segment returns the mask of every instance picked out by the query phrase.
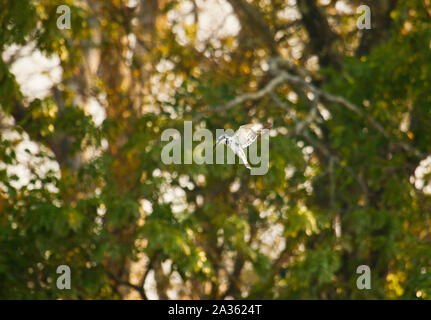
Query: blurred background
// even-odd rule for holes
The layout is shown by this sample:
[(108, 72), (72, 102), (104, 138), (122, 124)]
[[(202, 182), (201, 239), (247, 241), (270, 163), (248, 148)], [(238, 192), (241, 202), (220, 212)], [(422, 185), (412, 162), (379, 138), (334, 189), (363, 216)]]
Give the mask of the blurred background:
[[(176, 1), (160, 0), (64, 0), (0, 0), (0, 299), (431, 299), (431, 14), (431, 0), (192, 0)], [(193, 121), (193, 129), (234, 129), (246, 123), (272, 121), (268, 174), (254, 177), (243, 164), (162, 164), (160, 134), (167, 128), (177, 128), (181, 133), (186, 120)], [(61, 290), (56, 287), (58, 265), (71, 267), (71, 289)], [(371, 290), (358, 290), (359, 265), (369, 265), (371, 272)], [(370, 6), (371, 29), (358, 29), (358, 7), (364, 4)], [(56, 10), (61, 4), (70, 8), (70, 28), (57, 27), (63, 13)]]

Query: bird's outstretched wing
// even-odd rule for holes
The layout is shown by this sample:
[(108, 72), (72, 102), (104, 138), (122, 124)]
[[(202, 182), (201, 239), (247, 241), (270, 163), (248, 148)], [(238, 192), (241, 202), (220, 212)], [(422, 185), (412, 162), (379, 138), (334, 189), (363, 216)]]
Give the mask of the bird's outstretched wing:
[(272, 127), (271, 126), (271, 124), (269, 124), (263, 125), (259, 123), (254, 123), (256, 124), (249, 124), (240, 126), (233, 136), (233, 137), (238, 143), (241, 147), (242, 148), (246, 148), (254, 142), (257, 138), (263, 131), (264, 129)]

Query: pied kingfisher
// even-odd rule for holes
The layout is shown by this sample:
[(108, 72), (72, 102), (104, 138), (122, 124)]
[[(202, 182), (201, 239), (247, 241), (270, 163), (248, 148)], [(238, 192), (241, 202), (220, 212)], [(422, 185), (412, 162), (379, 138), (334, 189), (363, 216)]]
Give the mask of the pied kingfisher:
[(248, 169), (252, 169), (248, 162), (245, 153), (243, 149), (247, 148), (249, 146), (256, 140), (259, 135), (263, 133), (264, 129), (270, 129), (272, 126), (271, 122), (264, 125), (257, 123), (240, 126), (233, 136), (228, 136), (225, 134), (219, 136), (213, 148), (214, 150), (219, 143), (223, 143), (230, 147), (233, 152), (240, 158)]

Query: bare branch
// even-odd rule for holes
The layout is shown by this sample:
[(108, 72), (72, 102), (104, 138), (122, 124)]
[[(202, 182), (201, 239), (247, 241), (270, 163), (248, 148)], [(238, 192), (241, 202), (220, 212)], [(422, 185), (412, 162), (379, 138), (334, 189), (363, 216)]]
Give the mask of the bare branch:
[(118, 285), (123, 285), (138, 291), (143, 300), (148, 300), (144, 288), (140, 286), (135, 285), (127, 281), (122, 280), (120, 279), (112, 273), (108, 271), (107, 272), (108, 276)]
[[(252, 93), (248, 93), (240, 95), (235, 98), (224, 105), (217, 106), (208, 111), (212, 113), (215, 112), (221, 112), (226, 111), (232, 108), (237, 105), (250, 100), (257, 100), (267, 95), (271, 92), (277, 87), (281, 84), (285, 82), (284, 75), (279, 75), (271, 80), (267, 85), (260, 90)], [(194, 121), (199, 120), (206, 114), (201, 112), (200, 114), (193, 118)]]
[[(270, 63), (270, 71), (276, 76), (261, 89), (255, 92), (242, 94), (237, 96), (226, 104), (214, 107), (207, 111), (199, 114), (192, 119), (195, 120), (199, 120), (207, 113), (221, 112), (226, 111), (246, 101), (259, 99), (274, 92), (275, 89), (282, 84), (287, 83), (293, 86), (298, 87), (298, 86), (311, 92), (314, 94), (316, 99), (321, 99), (332, 103), (336, 103), (341, 105), (363, 118), (376, 130), (386, 138), (406, 151), (411, 153), (422, 160), (426, 155), (405, 142), (399, 141), (394, 141), (391, 134), (383, 128), (383, 126), (377, 121), (366, 114), (364, 112), (360, 107), (340, 96), (325, 92), (325, 91), (308, 82), (303, 78), (285, 71), (278, 68), (278, 63)], [(305, 72), (293, 65), (289, 65), (293, 68), (297, 68), (298, 73), (304, 74)]]
[[(391, 134), (385, 130), (381, 124), (374, 119), (365, 114), (359, 107), (347, 100), (342, 97), (331, 94), (324, 91), (316, 87), (312, 84), (307, 82), (303, 79), (301, 77), (290, 74), (284, 71), (280, 71), (277, 78), (281, 76), (283, 78), (289, 83), (294, 84), (298, 84), (306, 88), (313, 93), (318, 96), (328, 101), (333, 103), (337, 103), (342, 105), (359, 116), (364, 118), (369, 124), (387, 139), (391, 140)], [(393, 143), (399, 146), (406, 151), (410, 152), (416, 156), (416, 157), (423, 158), (426, 156), (421, 152), (408, 144), (404, 142), (397, 141)]]

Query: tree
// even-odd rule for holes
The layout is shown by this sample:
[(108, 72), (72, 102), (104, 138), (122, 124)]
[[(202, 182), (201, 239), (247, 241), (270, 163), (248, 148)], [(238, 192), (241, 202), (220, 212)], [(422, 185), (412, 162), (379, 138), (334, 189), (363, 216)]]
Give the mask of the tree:
[[(278, 1), (236, 0), (204, 2), (198, 1), (65, 1), (71, 10), (71, 29), (57, 29), (57, 1), (47, 0), (6, 1), (0, 14), (0, 44), (3, 53), (15, 46), (31, 46), (45, 55), (59, 58), (62, 75), (46, 97), (37, 100), (26, 97), (11, 68), (18, 55), (3, 54), (0, 63), (0, 248), (0, 297), (24, 299), (155, 298), (213, 298), (377, 299), (390, 298), (431, 298), (430, 197), (429, 191), (431, 100), (430, 8), (422, 0), (344, 1)], [(163, 165), (161, 133), (169, 127), (182, 131), (186, 120), (192, 120), (195, 127), (235, 129), (248, 122), (272, 120), (274, 128), (270, 140), (270, 169), (266, 175), (252, 176), (243, 165)], [(240, 29), (205, 35), (205, 6), (218, 4), (226, 16), (221, 26), (238, 24)], [(371, 7), (372, 29), (356, 29), (356, 8), (363, 3)], [(371, 267), (371, 290), (358, 290), (356, 268), (362, 264)], [(56, 289), (57, 266), (71, 267), (71, 290)], [(100, 125), (89, 111), (94, 103), (106, 114)], [(28, 167), (26, 177), (11, 173), (14, 164)], [(21, 149), (30, 139), (38, 148)], [(50, 160), (59, 168), (46, 169)], [(31, 162), (26, 164), (22, 155), (26, 153)]]

